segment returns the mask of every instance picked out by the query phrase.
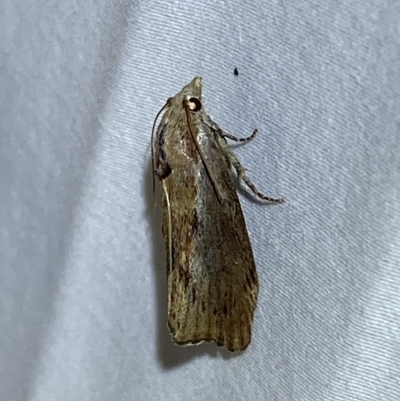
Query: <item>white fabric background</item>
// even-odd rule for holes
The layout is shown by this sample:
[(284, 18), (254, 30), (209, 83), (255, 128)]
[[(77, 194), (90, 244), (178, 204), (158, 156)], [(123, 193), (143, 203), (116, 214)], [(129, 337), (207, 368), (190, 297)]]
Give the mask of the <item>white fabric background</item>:
[[(3, 0), (0, 9), (0, 399), (5, 401), (120, 400), (397, 400), (400, 393), (400, 250), (400, 3), (395, 0), (302, 0), (248, 1), (74, 0)], [(237, 357), (209, 345), (181, 349), (171, 345), (166, 325), (165, 257), (159, 211), (151, 189), (150, 134), (154, 117), (162, 104), (196, 75), (204, 76), (205, 109), (226, 131), (245, 136), (258, 126), (259, 137), (236, 151), (251, 177), (266, 194), (286, 197), (286, 205), (265, 208), (243, 192), (241, 197), (255, 254), (261, 286), (251, 346)], [(240, 76), (232, 75), (237, 66)]]

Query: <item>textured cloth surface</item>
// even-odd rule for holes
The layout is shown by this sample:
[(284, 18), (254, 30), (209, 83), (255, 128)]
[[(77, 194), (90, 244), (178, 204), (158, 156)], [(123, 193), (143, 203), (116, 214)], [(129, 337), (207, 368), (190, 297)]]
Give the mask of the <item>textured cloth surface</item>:
[[(204, 1), (200, 2), (148, 0), (46, 1), (5, 0), (0, 9), (0, 399), (5, 401), (136, 400), (397, 400), (400, 393), (400, 39), (399, 31), (400, 3), (395, 0)], [(243, 354), (232, 355), (210, 344), (186, 348), (172, 346), (166, 326), (166, 300), (165, 255), (157, 197), (151, 191), (150, 134), (154, 117), (164, 102), (197, 74), (204, 77), (205, 109), (226, 131), (247, 137), (256, 126), (260, 132), (254, 141), (235, 150), (251, 178), (266, 195), (286, 197), (286, 205), (267, 207), (253, 200), (245, 189), (240, 193), (257, 264), (261, 288), (253, 329), (253, 341)]]

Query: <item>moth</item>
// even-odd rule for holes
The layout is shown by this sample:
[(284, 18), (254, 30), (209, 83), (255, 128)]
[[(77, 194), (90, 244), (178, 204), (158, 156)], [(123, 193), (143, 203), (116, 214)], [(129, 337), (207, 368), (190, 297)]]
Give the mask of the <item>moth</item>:
[[(248, 138), (238, 138), (222, 130), (208, 115), (204, 109), (202, 98), (202, 77), (196, 77), (173, 97), (169, 98), (155, 118), (152, 134), (153, 186), (154, 190), (154, 176), (158, 177), (161, 185), (163, 216), (162, 232), (166, 243), (168, 294), (168, 325), (174, 343), (180, 345), (192, 345), (204, 342), (214, 342), (219, 346), (224, 346), (230, 351), (243, 351), (251, 341), (251, 329), (259, 287), (253, 254), (244, 218), (236, 191), (236, 183), (232, 173), (236, 172), (237, 178), (242, 181), (261, 199), (274, 203), (281, 203), (284, 199), (268, 197), (259, 192), (228, 145), (227, 139), (239, 142), (247, 142), (256, 136), (257, 129)], [(155, 131), (158, 118), (163, 113), (162, 118)]]

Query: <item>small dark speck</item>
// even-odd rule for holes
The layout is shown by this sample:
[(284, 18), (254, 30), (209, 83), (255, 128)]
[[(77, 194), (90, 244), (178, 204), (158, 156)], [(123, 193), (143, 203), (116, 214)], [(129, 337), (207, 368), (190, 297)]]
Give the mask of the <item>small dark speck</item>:
[(239, 75), (239, 72), (237, 68), (234, 68), (234, 75), (237, 76)]

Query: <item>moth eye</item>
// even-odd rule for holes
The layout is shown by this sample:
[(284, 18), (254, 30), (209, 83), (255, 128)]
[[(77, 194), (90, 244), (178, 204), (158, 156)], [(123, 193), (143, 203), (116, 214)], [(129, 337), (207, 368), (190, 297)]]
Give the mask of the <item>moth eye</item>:
[(202, 105), (199, 99), (193, 97), (188, 100), (188, 105), (190, 110), (196, 112), (200, 110), (202, 106)]

